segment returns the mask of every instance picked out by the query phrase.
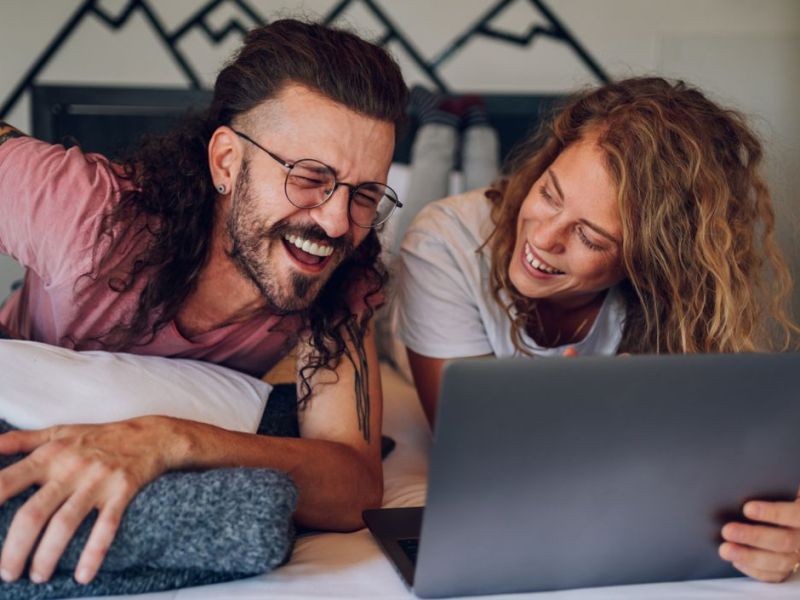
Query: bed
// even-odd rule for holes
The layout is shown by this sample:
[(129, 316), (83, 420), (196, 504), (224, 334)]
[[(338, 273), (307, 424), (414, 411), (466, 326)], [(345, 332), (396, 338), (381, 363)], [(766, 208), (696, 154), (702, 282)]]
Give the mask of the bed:
[[(290, 562), (269, 574), (227, 583), (125, 597), (140, 600), (258, 599), (295, 600), (367, 598), (414, 598), (413, 594), (408, 590), (366, 530), (346, 534), (330, 533), (305, 534), (298, 538)], [(424, 505), (426, 489), (427, 458), (431, 443), (431, 435), (412, 386), (407, 378), (391, 367), (383, 363), (382, 372), (384, 391), (384, 433), (396, 440), (397, 446), (384, 462), (385, 480), (384, 507), (407, 507)], [(590, 589), (496, 597), (572, 599), (662, 599), (671, 598), (712, 600), (726, 598), (743, 598), (756, 599), (800, 597), (800, 575), (781, 585), (766, 584), (742, 578)], [(496, 97), (487, 103), (494, 115), (510, 114), (500, 128), (501, 146), (504, 155), (514, 141), (511, 136), (530, 129), (536, 124), (530, 117), (530, 100)], [(398, 146), (396, 157), (400, 164), (393, 167), (390, 182), (403, 197), (407, 182), (408, 142)], [(73, 132), (63, 129), (60, 121), (55, 124), (48, 122), (49, 129), (38, 132), (41, 137), (57, 140)], [(55, 95), (62, 104), (62, 95), (73, 93), (60, 88), (42, 90), (38, 98)], [(65, 115), (71, 112), (44, 110), (48, 102), (40, 102), (40, 115)], [(102, 151), (106, 148), (92, 146), (91, 136), (80, 135), (85, 147)], [(538, 105), (537, 112), (546, 109), (556, 99), (550, 98)], [(90, 90), (92, 98), (103, 97), (95, 90)], [(176, 101), (184, 107), (185, 98)]]
[[(205, 395), (188, 388), (187, 378), (193, 382), (219, 370), (214, 366), (191, 364), (189, 372), (178, 371), (179, 360), (104, 353), (86, 359), (91, 353), (79, 353), (42, 344), (0, 341), (0, 361), (5, 360), (4, 386), (0, 390), (0, 414), (24, 426), (45, 426), (44, 417), (62, 423), (78, 410), (100, 422), (125, 417), (112, 411), (140, 402), (136, 409), (144, 415), (153, 412), (147, 403), (162, 395), (153, 390), (176, 392), (166, 386), (179, 387), (186, 399), (174, 410), (207, 411), (209, 420), (223, 414), (234, 420), (224, 425), (240, 429), (242, 421), (258, 422), (268, 385), (251, 377), (252, 382), (265, 387), (252, 394), (244, 375), (198, 382), (204, 388), (214, 385), (226, 386), (207, 391)], [(364, 598), (414, 598), (367, 531), (363, 529), (352, 533), (317, 533), (300, 535), (288, 563), (265, 575), (219, 584), (125, 597), (140, 600), (258, 599), (264, 598), (302, 600)], [(412, 384), (399, 371), (385, 363), (381, 367), (385, 403), (383, 432), (396, 440), (396, 447), (384, 461), (385, 484), (384, 507), (407, 507), (425, 505), (427, 460), (431, 444), (431, 435)], [(592, 599), (631, 598), (659, 599), (796, 598), (800, 595), (800, 575), (779, 586), (741, 578), (588, 589), (512, 596), (519, 597)], [(36, 394), (29, 388), (22, 403), (18, 397), (9, 403), (5, 390), (15, 387), (15, 379), (45, 390), (59, 389), (58, 402), (54, 404), (46, 393)], [(132, 397), (119, 399), (116, 408), (107, 401), (101, 408), (90, 397), (92, 390), (105, 396), (110, 385)], [(269, 377), (274, 384), (292, 378), (293, 368), (285, 362), (282, 370), (273, 370)], [(51, 376), (45, 381), (34, 381), (33, 373), (44, 366)], [(51, 354), (63, 362), (57, 371), (48, 361)], [(88, 385), (69, 385), (77, 373)], [(76, 399), (69, 400), (68, 388), (77, 388)], [(212, 400), (220, 405), (212, 410), (207, 405)]]
[[(291, 561), (267, 575), (222, 584), (125, 597), (138, 600), (209, 600), (213, 599), (260, 600), (296, 600), (374, 598), (396, 599), (414, 598), (365, 529), (348, 534), (328, 533), (308, 534), (298, 538)], [(385, 506), (396, 507), (418, 506), (425, 502), (427, 457), (431, 442), (429, 431), (411, 384), (389, 366), (382, 365), (385, 401), (384, 431), (396, 440), (397, 446), (385, 461)], [(768, 599), (777, 598), (796, 598), (800, 596), (800, 577), (780, 585), (767, 584), (741, 578), (587, 589), (545, 593), (492, 596), (498, 598), (573, 599), (577, 600), (650, 599), (714, 600), (728, 598)]]

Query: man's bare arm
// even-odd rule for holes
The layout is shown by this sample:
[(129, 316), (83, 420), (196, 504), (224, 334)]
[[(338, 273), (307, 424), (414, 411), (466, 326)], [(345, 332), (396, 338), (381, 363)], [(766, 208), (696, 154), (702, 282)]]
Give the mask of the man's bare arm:
[[(214, 468), (227, 466), (270, 467), (289, 473), (300, 493), (295, 518), (304, 526), (333, 530), (352, 530), (362, 526), (361, 511), (381, 504), (383, 488), (380, 443), (382, 411), (378, 359), (371, 329), (358, 349), (350, 343), (351, 356), (362, 355), (358, 361), (342, 360), (335, 373), (321, 369), (312, 377), (315, 391), (307, 408), (300, 413), (301, 439), (270, 437), (229, 431), (209, 425), (166, 417), (152, 416), (107, 424), (54, 427), (42, 430), (16, 431), (0, 436), (0, 454), (27, 453), (27, 457), (0, 472), (0, 503), (36, 483), (41, 489), (18, 510), (4, 541), (0, 561), (0, 576), (8, 582), (17, 579), (30, 559), (32, 579), (47, 581), (77, 526), (95, 508), (98, 517), (76, 568), (76, 580), (86, 583), (94, 577), (114, 536), (125, 509), (138, 491), (151, 480), (169, 470)], [(361, 410), (355, 401), (354, 386), (367, 378), (364, 366), (368, 369), (367, 420), (369, 440), (359, 426)], [(358, 376), (353, 363), (360, 363)]]
[(27, 136), (17, 129), (7, 123), (3, 121), (0, 121), (0, 146), (6, 141), (13, 138), (22, 137)]

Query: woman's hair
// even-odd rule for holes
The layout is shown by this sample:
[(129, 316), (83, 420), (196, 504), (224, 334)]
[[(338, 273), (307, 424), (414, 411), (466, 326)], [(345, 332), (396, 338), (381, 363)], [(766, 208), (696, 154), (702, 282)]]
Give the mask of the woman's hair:
[[(250, 31), (241, 49), (217, 76), (211, 105), (206, 112), (186, 118), (180, 127), (167, 134), (147, 138), (123, 161), (125, 175), (133, 184), (103, 221), (95, 248), (93, 280), (102, 264), (113, 264), (115, 248), (146, 235), (143, 252), (119, 275), (108, 279), (109, 288), (121, 293), (132, 289), (142, 275), (147, 274), (135, 312), (129, 320), (112, 328), (99, 340), (106, 347), (119, 350), (150, 342), (159, 330), (175, 318), (181, 306), (197, 285), (198, 276), (210, 253), (217, 197), (208, 166), (208, 142), (216, 128), (227, 124), (279, 93), (289, 83), (302, 84), (360, 114), (399, 126), (404, 120), (408, 92), (397, 64), (386, 51), (348, 32), (286, 18)], [(312, 371), (319, 367), (335, 367), (347, 349), (342, 326), (359, 336), (353, 341), (360, 346), (371, 311), (368, 307), (358, 322), (350, 312), (347, 291), (359, 278), (368, 282), (363, 288), (367, 297), (380, 291), (386, 280), (386, 272), (379, 260), (380, 244), (373, 230), (327, 283), (315, 304), (302, 314), (315, 352), (306, 364)], [(311, 391), (305, 370), (301, 371), (307, 397)]]
[[(492, 216), (495, 228), (487, 243), (491, 251), (491, 287), (494, 298), (512, 314), (512, 334), (516, 348), (526, 351), (521, 332), (537, 322), (536, 301), (519, 294), (509, 279), (508, 270), (516, 239), (517, 220), (521, 205), (532, 186), (565, 148), (592, 132), (604, 153), (607, 169), (615, 185), (622, 227), (621, 261), (627, 278), (621, 285), (627, 306), (620, 352), (645, 353), (735, 352), (791, 347), (799, 330), (785, 312), (793, 283), (774, 239), (774, 217), (770, 194), (759, 169), (763, 153), (760, 142), (739, 113), (719, 107), (697, 90), (681, 82), (672, 83), (660, 78), (634, 78), (602, 86), (574, 97), (535, 137), (517, 150), (510, 174), (486, 194), (493, 201)], [(776, 340), (775, 324), (782, 334)]]

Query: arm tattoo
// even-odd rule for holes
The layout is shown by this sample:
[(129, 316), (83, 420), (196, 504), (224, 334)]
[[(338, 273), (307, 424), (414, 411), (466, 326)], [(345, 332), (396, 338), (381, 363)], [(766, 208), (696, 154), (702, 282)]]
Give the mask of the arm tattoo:
[(0, 121), (0, 144), (2, 144), (6, 141), (12, 138), (20, 137), (24, 137), (26, 135), (21, 132), (15, 128), (3, 121)]
[(350, 351), (346, 349), (346, 355), (354, 368), (355, 397), (359, 431), (361, 431), (366, 441), (370, 442), (370, 410), (369, 387), (369, 371), (366, 353), (364, 346), (365, 328), (359, 328), (354, 319), (350, 319), (345, 326), (352, 340), (356, 355), (355, 358)]

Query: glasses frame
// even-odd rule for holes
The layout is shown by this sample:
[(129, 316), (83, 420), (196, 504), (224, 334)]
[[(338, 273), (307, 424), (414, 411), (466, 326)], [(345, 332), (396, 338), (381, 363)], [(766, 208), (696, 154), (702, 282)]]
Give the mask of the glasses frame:
[[(288, 170), (284, 183), (284, 192), (287, 199), (295, 208), (306, 209), (312, 209), (321, 206), (332, 197), (340, 186), (346, 187), (348, 191), (348, 219), (355, 225), (364, 229), (374, 229), (387, 222), (397, 208), (402, 208), (403, 204), (397, 197), (395, 190), (384, 183), (373, 181), (368, 181), (355, 185), (339, 181), (336, 176), (334, 168), (316, 159), (308, 158), (300, 159), (292, 163), (284, 159), (267, 149), (243, 132), (232, 129), (235, 134), (252, 144), (265, 153), (282, 166)], [(333, 176), (333, 186), (323, 200), (316, 204), (305, 206), (299, 206), (293, 202), (288, 193), (289, 174), (294, 166), (303, 161), (312, 161), (322, 165), (329, 170)], [(351, 213), (351, 207), (353, 198), (359, 189), (370, 184), (375, 184), (383, 186), (392, 193), (394, 197), (385, 195), (393, 204), (392, 208), (383, 219), (370, 225), (362, 225), (353, 220)]]

